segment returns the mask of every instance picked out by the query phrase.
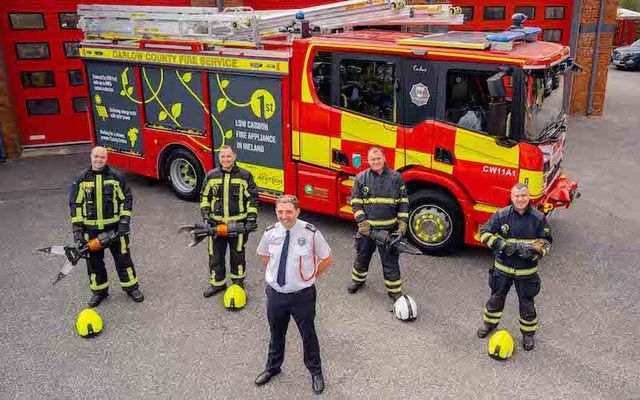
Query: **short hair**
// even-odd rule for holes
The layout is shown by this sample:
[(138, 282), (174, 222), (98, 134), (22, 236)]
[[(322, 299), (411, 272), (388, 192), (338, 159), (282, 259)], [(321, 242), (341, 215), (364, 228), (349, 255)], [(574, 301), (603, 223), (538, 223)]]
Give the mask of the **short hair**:
[(229, 150), (235, 155), (236, 153), (232, 146), (228, 145), (224, 145), (219, 149), (218, 153), (220, 153), (224, 150)]
[(527, 185), (523, 183), (518, 182), (512, 186), (511, 191), (517, 190), (518, 191), (526, 189), (528, 192), (529, 190), (529, 189)]
[(367, 156), (371, 155), (373, 153), (378, 152), (382, 154), (384, 158), (384, 153), (380, 148), (376, 147), (372, 147), (368, 150), (367, 155)]
[(286, 194), (279, 196), (276, 200), (276, 208), (278, 204), (284, 204), (288, 203), (293, 204), (293, 205), (296, 210), (299, 209), (299, 201), (297, 197), (293, 195)]

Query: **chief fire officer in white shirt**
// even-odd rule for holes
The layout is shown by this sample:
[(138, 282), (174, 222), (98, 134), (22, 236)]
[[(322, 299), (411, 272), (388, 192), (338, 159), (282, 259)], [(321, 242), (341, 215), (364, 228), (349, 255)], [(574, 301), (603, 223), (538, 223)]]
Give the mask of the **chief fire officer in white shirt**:
[(333, 261), (330, 248), (320, 231), (316, 227), (297, 218), (300, 212), (298, 199), (291, 195), (283, 195), (276, 200), (276, 214), (279, 222), (267, 228), (257, 248), (257, 252), (266, 268), (267, 313), (271, 335), (267, 362), (265, 369), (256, 379), (256, 385), (263, 385), (269, 382), (272, 377), (280, 373), (284, 358), (286, 330), (292, 315), (297, 325), (303, 341), (304, 362), (312, 377), (312, 390), (319, 395), (324, 389), (324, 382), (321, 365), (320, 350), (314, 324), (316, 299), (316, 288), (314, 284), (317, 276), (323, 273)]

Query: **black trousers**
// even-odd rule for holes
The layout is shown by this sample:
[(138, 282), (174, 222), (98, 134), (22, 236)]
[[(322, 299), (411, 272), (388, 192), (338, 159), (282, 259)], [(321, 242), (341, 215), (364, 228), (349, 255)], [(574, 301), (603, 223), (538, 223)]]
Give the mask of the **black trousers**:
[(227, 276), (225, 262), (227, 246), (230, 250), (230, 272), (229, 276), (233, 283), (242, 283), (246, 275), (245, 264), (245, 249), (246, 237), (249, 235), (241, 234), (236, 237), (217, 237), (213, 239), (209, 236), (209, 261), (210, 281), (213, 286), (225, 286)]
[(304, 363), (311, 374), (316, 375), (322, 373), (319, 344), (314, 326), (316, 298), (316, 287), (312, 286), (295, 293), (280, 293), (267, 285), (266, 291), (267, 297), (267, 313), (271, 335), (266, 370), (278, 373), (284, 360), (286, 335), (289, 322), (292, 315), (298, 327), (303, 343)]
[(376, 242), (367, 236), (356, 235), (355, 243), (356, 255), (352, 271), (352, 280), (359, 283), (364, 283), (368, 272), (370, 261), (377, 247), (380, 256), (383, 270), (384, 283), (389, 293), (401, 293), (401, 280), (399, 262), (399, 253), (393, 248), (377, 245)]
[[(129, 235), (120, 236), (120, 237), (108, 247), (113, 257), (120, 284), (123, 290), (128, 291), (138, 288), (138, 280), (130, 252), (129, 245)], [(104, 261), (105, 249), (90, 253), (87, 262), (87, 270), (89, 277), (89, 286), (93, 293), (102, 294), (107, 292), (109, 285), (106, 267)], [(101, 231), (91, 230), (84, 234), (86, 239), (92, 239), (98, 236)]]
[(518, 297), (520, 318), (519, 322), (521, 333), (525, 335), (533, 335), (537, 328), (538, 319), (534, 301), (535, 296), (540, 292), (541, 282), (538, 274), (536, 273), (522, 277), (515, 277), (501, 272), (494, 268), (489, 269), (489, 285), (491, 289), (491, 295), (485, 306), (484, 315), (483, 319), (485, 324), (491, 327), (496, 327), (498, 324), (503, 312), (506, 297), (512, 285), (515, 286)]

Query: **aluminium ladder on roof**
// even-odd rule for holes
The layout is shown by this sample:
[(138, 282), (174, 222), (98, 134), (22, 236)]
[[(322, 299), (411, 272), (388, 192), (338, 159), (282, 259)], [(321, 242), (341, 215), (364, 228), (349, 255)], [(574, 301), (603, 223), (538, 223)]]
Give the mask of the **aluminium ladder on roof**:
[(414, 15), (419, 13), (421, 21), (442, 24), (462, 24), (463, 18), (456, 8), (446, 4), (430, 6), (426, 13), (422, 9), (407, 7), (403, 0), (349, 0), (340, 2), (294, 10), (266, 11), (254, 11), (248, 7), (239, 7), (227, 8), (220, 12), (216, 8), (200, 7), (173, 7), (94, 5), (79, 5), (80, 25), (85, 34), (85, 39), (141, 39), (152, 38), (182, 40), (193, 40), (222, 43), (229, 42), (242, 42), (258, 45), (262, 36), (290, 32), (297, 13), (301, 11), (313, 28), (323, 32), (358, 25), (371, 25), (409, 21)]

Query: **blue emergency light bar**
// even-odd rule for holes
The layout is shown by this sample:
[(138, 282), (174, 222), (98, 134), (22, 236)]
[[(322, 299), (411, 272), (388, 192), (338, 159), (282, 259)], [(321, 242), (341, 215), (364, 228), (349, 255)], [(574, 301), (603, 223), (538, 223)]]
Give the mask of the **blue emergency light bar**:
[(510, 42), (518, 40), (524, 40), (531, 41), (535, 40), (535, 36), (541, 32), (542, 32), (542, 29), (538, 27), (524, 27), (526, 28), (521, 28), (509, 30), (497, 33), (489, 34), (486, 36), (487, 40), (495, 42)]

